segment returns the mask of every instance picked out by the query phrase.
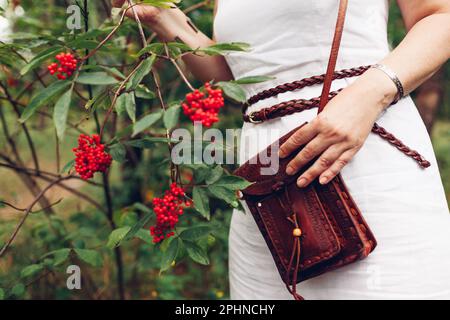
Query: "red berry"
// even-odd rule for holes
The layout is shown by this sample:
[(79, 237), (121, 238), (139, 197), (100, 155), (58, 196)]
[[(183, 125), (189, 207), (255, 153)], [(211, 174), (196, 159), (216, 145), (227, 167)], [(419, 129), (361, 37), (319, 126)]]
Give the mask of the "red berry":
[(153, 242), (158, 243), (165, 239), (175, 235), (173, 230), (178, 222), (179, 216), (183, 214), (187, 203), (184, 190), (175, 183), (172, 183), (162, 198), (154, 198), (152, 201), (154, 210), (156, 217), (156, 224), (150, 227), (150, 233), (153, 237)]
[(54, 59), (58, 60), (58, 63), (53, 62), (47, 67), (51, 75), (56, 74), (56, 77), (61, 80), (64, 80), (71, 76), (76, 69), (78, 61), (71, 53), (65, 53), (63, 52), (56, 55)]
[(96, 172), (105, 172), (110, 166), (112, 162), (112, 158), (109, 154), (104, 151), (105, 147), (100, 141), (100, 137), (98, 135), (94, 135), (91, 137), (87, 135), (81, 134), (78, 139), (78, 147), (72, 150), (75, 155), (75, 169), (82, 179), (88, 180), (93, 177)]
[(209, 83), (205, 83), (204, 88), (204, 92), (202, 92), (197, 89), (190, 93), (186, 95), (185, 101), (182, 105), (183, 110), (184, 114), (190, 118), (194, 122), (201, 122), (204, 126), (209, 127), (213, 124), (219, 121), (218, 114), (220, 110), (224, 105), (224, 101), (223, 94), (221, 89), (213, 89)]

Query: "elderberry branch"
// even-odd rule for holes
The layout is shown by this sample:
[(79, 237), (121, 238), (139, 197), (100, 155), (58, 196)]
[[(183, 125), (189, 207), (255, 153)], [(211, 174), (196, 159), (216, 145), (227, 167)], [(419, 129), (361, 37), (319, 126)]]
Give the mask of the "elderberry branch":
[(184, 73), (180, 66), (178, 64), (173, 57), (171, 57), (167, 44), (167, 43), (164, 42), (164, 46), (167, 58), (173, 64), (177, 71), (178, 72), (185, 83), (191, 91), (194, 91), (195, 89), (191, 84)]
[(15, 229), (3, 247), (0, 251), (0, 258), (4, 255), (15, 239), (20, 230), (29, 216), (33, 208), (45, 194), (48, 190), (49, 190), (54, 186), (65, 180), (69, 180), (71, 176), (67, 176), (65, 177), (61, 177), (58, 179), (53, 181), (44, 188), (34, 199), (28, 206), (24, 211), (25, 211), (24, 215), (17, 225)]

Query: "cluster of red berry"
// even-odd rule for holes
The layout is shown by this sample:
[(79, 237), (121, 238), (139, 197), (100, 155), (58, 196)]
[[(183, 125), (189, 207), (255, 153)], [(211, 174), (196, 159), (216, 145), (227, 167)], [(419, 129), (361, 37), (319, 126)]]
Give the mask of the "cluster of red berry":
[(75, 169), (82, 179), (87, 180), (93, 177), (95, 172), (104, 172), (110, 167), (112, 160), (112, 156), (105, 151), (105, 146), (101, 144), (99, 135), (94, 134), (92, 136), (81, 134), (78, 139), (78, 147), (73, 149), (73, 151), (75, 154)]
[(150, 228), (150, 233), (153, 237), (153, 242), (158, 243), (162, 241), (166, 238), (169, 238), (174, 235), (173, 230), (178, 222), (179, 216), (183, 215), (185, 207), (190, 207), (193, 203), (185, 198), (185, 191), (175, 183), (172, 183), (169, 190), (167, 190), (162, 198), (154, 198), (152, 202), (155, 214), (156, 214), (156, 225), (151, 227)]
[(221, 89), (213, 89), (210, 83), (205, 83), (204, 87), (205, 89), (204, 91), (196, 90), (192, 92), (187, 94), (185, 101), (182, 105), (183, 110), (185, 115), (189, 117), (193, 122), (201, 122), (204, 126), (209, 127), (213, 124), (219, 121), (218, 115), (220, 108), (224, 106), (224, 102), (223, 93)]
[(77, 60), (71, 53), (64, 53), (64, 52), (59, 54), (55, 57), (58, 61), (58, 63), (55, 62), (50, 64), (48, 67), (48, 69), (51, 75), (52, 75), (56, 74), (57, 78), (61, 80), (64, 80), (71, 76), (75, 70), (76, 70), (78, 61)]

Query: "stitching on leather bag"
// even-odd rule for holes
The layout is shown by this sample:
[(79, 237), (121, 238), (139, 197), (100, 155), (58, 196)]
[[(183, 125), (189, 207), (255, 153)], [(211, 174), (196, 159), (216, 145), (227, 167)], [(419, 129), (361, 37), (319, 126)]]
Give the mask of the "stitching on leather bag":
[[(339, 213), (341, 220), (344, 219), (347, 225), (345, 229), (350, 229), (346, 233), (350, 234), (342, 237), (347, 241), (350, 240), (360, 240), (354, 232), (351, 232), (351, 228), (355, 228), (354, 222), (345, 214), (346, 212), (345, 207), (342, 202), (338, 192), (336, 189), (328, 186), (323, 186), (320, 190), (322, 197), (330, 199), (331, 201), (335, 201), (336, 206), (339, 211)], [(333, 211), (333, 215), (336, 216), (336, 212), (328, 208), (328, 210)], [(327, 201), (324, 202), (327, 203)]]
[[(302, 269), (306, 269), (312, 266), (329, 259), (336, 255), (340, 251), (339, 240), (336, 235), (328, 218), (324, 209), (320, 204), (317, 194), (313, 191), (303, 192), (302, 195), (310, 218), (317, 230), (317, 226), (329, 225), (329, 229), (325, 228), (322, 229), (326, 236), (327, 236), (332, 248), (318, 255), (312, 256), (299, 265)], [(283, 261), (283, 268), (287, 271), (286, 266), (288, 262), (286, 257), (283, 253), (284, 251), (280, 239), (283, 235), (280, 231), (274, 218), (268, 211), (269, 205), (264, 203), (267, 201), (275, 197), (272, 195), (256, 201), (257, 203), (261, 203), (262, 207), (254, 206), (254, 207), (260, 216), (261, 222), (264, 226), (265, 230), (268, 234), (270, 240), (279, 258), (279, 261)], [(279, 237), (271, 237), (271, 230), (279, 235)], [(321, 219), (320, 223), (317, 219)], [(303, 214), (298, 212), (297, 212), (297, 214)]]
[(350, 208), (350, 216), (355, 218), (358, 225), (357, 230), (359, 230), (361, 235), (365, 236), (366, 239), (362, 238), (364, 247), (368, 246), (370, 251), (364, 253), (364, 256), (368, 255), (372, 251), (373, 251), (377, 243), (375, 238), (361, 214), (353, 199), (350, 194), (349, 194), (343, 190), (346, 190), (345, 185), (343, 181), (339, 175), (336, 179), (336, 183), (338, 186), (340, 193), (340, 198), (343, 198), (343, 202)]
[[(328, 237), (329, 242), (332, 244), (332, 251), (329, 250), (325, 251), (321, 254), (311, 257), (307, 260), (300, 264), (301, 269), (305, 269), (322, 261), (322, 259), (328, 259), (332, 257), (332, 255), (338, 253), (340, 250), (339, 244), (339, 240), (336, 235), (323, 207), (321, 205), (315, 190), (314, 191), (303, 193), (308, 213), (320, 212), (319, 219), (322, 220), (322, 225), (329, 225), (330, 229), (324, 228), (325, 233)], [(316, 228), (319, 225), (315, 219), (311, 219), (313, 220)], [(309, 214), (309, 215), (317, 218), (317, 214)]]

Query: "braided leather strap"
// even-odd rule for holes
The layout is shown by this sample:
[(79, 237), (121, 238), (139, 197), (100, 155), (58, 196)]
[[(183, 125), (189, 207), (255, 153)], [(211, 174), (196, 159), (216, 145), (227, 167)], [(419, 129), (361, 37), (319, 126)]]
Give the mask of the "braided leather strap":
[[(307, 110), (318, 107), (320, 102), (320, 97), (309, 99), (297, 99), (284, 102), (275, 105), (267, 108), (264, 108), (258, 111), (252, 112), (249, 114), (244, 114), (243, 118), (245, 122), (259, 123), (263, 122), (267, 120), (278, 118)], [(342, 89), (329, 93), (329, 99), (334, 98)]]
[(398, 139), (392, 134), (388, 132), (382, 127), (375, 123), (372, 129), (372, 132), (378, 135), (385, 140), (394, 146), (403, 153), (409, 157), (415, 160), (422, 168), (427, 168), (432, 164), (428, 161), (421, 155), (416, 151), (411, 149)]
[[(310, 77), (288, 83), (282, 84), (270, 89), (265, 90), (260, 92), (248, 99), (247, 103), (244, 104), (245, 109), (243, 110), (243, 114), (248, 107), (262, 100), (270, 98), (286, 92), (298, 90), (306, 87), (315, 85), (323, 83), (325, 78), (325, 74)], [(339, 70), (341, 71), (335, 71), (333, 75), (333, 80), (359, 76), (369, 69), (372, 66), (362, 66), (354, 68)]]
[[(296, 99), (280, 103), (276, 105), (253, 112), (249, 114), (244, 114), (243, 118), (245, 122), (260, 123), (272, 119), (278, 118), (318, 107), (320, 102), (320, 97), (309, 99)], [(431, 164), (421, 154), (405, 145), (402, 141), (397, 138), (382, 127), (375, 123), (372, 129), (372, 132), (378, 135), (403, 153), (417, 162), (421, 168), (428, 168)], [(333, 99), (342, 89), (329, 93), (329, 100)]]

